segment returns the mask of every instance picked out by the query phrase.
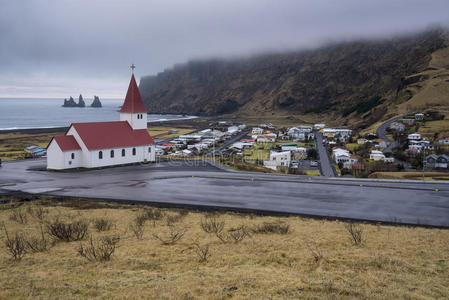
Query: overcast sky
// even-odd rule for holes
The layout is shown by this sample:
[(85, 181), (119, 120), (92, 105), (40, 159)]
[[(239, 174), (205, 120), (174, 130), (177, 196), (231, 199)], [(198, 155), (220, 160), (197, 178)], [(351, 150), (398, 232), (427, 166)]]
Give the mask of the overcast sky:
[(449, 0), (160, 0), (76, 0), (71, 1), (59, 0), (0, 0), (0, 97), (67, 97), (81, 93), (90, 99), (95, 93), (101, 97), (124, 97), (130, 75), (129, 64), (136, 63), (136, 76), (155, 74), (175, 64), (191, 59), (215, 57), (245, 56), (261, 52), (314, 47), (330, 41), (348, 40), (363, 37), (373, 37), (424, 30), (429, 26), (438, 24), (446, 27), (449, 23)]

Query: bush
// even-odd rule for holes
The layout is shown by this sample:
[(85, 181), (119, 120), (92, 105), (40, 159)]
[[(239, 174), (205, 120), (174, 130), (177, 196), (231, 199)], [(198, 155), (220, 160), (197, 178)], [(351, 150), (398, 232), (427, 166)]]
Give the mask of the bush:
[(12, 213), (9, 218), (11, 220), (21, 224), (25, 224), (28, 222), (27, 215), (24, 209), (22, 208), (16, 208)]
[(85, 258), (90, 261), (101, 261), (99, 262), (109, 261), (115, 250), (119, 241), (120, 241), (120, 237), (116, 235), (112, 235), (110, 236), (106, 236), (102, 237), (95, 241), (91, 236), (88, 242), (84, 246), (81, 242), (78, 249), (79, 255)]
[(95, 228), (98, 232), (111, 230), (110, 229), (116, 224), (111, 219), (103, 218), (97, 218), (93, 220), (93, 224)]
[(48, 234), (53, 237), (59, 240), (67, 242), (83, 240), (88, 232), (88, 227), (89, 223), (85, 220), (81, 220), (75, 221), (71, 223), (66, 223), (60, 220), (61, 219), (57, 219), (52, 222), (48, 222), (46, 226)]
[(45, 234), (42, 225), (40, 225), (40, 235), (41, 236), (37, 237), (32, 236), (26, 239), (25, 244), (26, 242), (26, 247), (29, 251), (34, 252), (40, 252), (47, 251), (55, 245), (55, 241), (54, 240), (50, 240), (45, 237)]
[(206, 218), (202, 219), (201, 222), (201, 229), (207, 233), (213, 233), (217, 234), (221, 233), (224, 227), (225, 223), (225, 222), (220, 220), (215, 216), (206, 216)]
[(224, 243), (228, 243), (232, 242), (234, 243), (238, 243), (244, 240), (245, 238), (250, 236), (250, 233), (246, 226), (243, 225), (239, 227), (234, 229), (230, 229), (227, 233), (216, 233), (217, 239), (218, 237), (220, 241)]
[(15, 232), (13, 236), (11, 238), (4, 224), (3, 225), (6, 237), (5, 244), (7, 250), (14, 260), (21, 260), (22, 258), (26, 253), (26, 245), (24, 235), (18, 232)]
[(287, 223), (280, 221), (276, 221), (278, 222), (265, 222), (259, 225), (257, 225), (252, 228), (252, 232), (258, 234), (272, 234), (270, 233), (279, 234), (288, 234), (290, 231), (290, 225)]
[(27, 210), (28, 214), (38, 219), (38, 220), (43, 221), (46, 215), (48, 214), (48, 210), (43, 208), (40, 206), (35, 207), (29, 206), (28, 206)]
[(202, 263), (203, 262), (207, 262), (211, 254), (209, 250), (209, 245), (202, 246), (198, 243), (194, 243), (195, 249), (195, 253), (196, 253), (198, 257), (198, 261)]
[(170, 232), (157, 235), (159, 234), (153, 234), (153, 236), (157, 239), (164, 245), (172, 245), (174, 244), (182, 238), (185, 234), (187, 230), (185, 229), (178, 229), (174, 227), (170, 227)]
[(352, 241), (355, 245), (361, 245), (363, 241), (363, 229), (359, 224), (349, 223), (345, 225), (345, 227), (349, 234)]

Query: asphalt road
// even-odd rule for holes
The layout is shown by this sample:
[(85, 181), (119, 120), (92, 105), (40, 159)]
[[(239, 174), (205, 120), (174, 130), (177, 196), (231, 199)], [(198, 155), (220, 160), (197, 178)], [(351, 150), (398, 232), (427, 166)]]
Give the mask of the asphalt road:
[(321, 175), (327, 177), (335, 177), (334, 169), (333, 168), (330, 159), (329, 155), (326, 148), (323, 143), (323, 138), (322, 133), (315, 131), (315, 134), (316, 146), (320, 161), (320, 165)]
[[(215, 152), (217, 154), (218, 154), (227, 147), (238, 141), (244, 137), (247, 136), (250, 131), (250, 130), (248, 127), (241, 132), (234, 136), (224, 141), (220, 146), (216, 147)], [(214, 151), (213, 148), (211, 151), (206, 154), (206, 156), (212, 156)]]
[(392, 123), (397, 121), (405, 116), (409, 115), (410, 114), (406, 114), (399, 116), (389, 120), (384, 123), (378, 128), (376, 133), (378, 137), (385, 140), (389, 145), (383, 151), (384, 154), (388, 153), (392, 153), (392, 150), (398, 146), (397, 142), (388, 138), (385, 133), (386, 130)]
[(221, 207), (242, 210), (290, 213), (315, 216), (348, 218), (364, 220), (440, 226), (449, 226), (449, 183), (437, 182), (399, 182), (388, 180), (375, 181), (369, 180), (316, 177), (254, 173), (224, 172), (204, 162), (169, 162), (74, 172), (52, 172), (32, 170), (44, 166), (45, 160), (28, 160), (2, 164), (0, 171), (0, 192), (18, 191), (93, 198), (140, 201), (145, 202), (202, 207)]

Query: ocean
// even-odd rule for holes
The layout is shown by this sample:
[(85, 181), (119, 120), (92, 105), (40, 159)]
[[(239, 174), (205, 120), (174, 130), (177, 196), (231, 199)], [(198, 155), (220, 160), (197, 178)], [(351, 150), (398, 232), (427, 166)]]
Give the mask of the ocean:
[[(110, 121), (119, 121), (119, 112), (120, 107), (123, 103), (124, 99), (100, 99), (103, 106), (102, 108), (90, 108), (93, 99), (84, 98), (87, 107), (81, 108), (77, 108), (62, 107), (64, 99), (33, 98), (0, 98), (0, 130), (40, 128), (67, 127), (72, 123), (81, 122)], [(148, 122), (154, 122), (183, 119), (189, 119), (196, 118), (195, 116), (175, 115), (148, 114)]]

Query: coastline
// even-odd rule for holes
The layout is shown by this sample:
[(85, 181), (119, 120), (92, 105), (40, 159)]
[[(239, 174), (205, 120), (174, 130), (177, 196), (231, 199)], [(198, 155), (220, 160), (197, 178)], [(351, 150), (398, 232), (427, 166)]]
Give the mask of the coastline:
[[(67, 131), (69, 128), (69, 126), (56, 126), (52, 127), (46, 127), (24, 128), (10, 128), (0, 129), (0, 134), (15, 133), (45, 133), (56, 132)], [(159, 123), (166, 125), (170, 123), (178, 123), (178, 125), (180, 121), (188, 122), (192, 120), (197, 120), (201, 118), (197, 116), (190, 116), (181, 118), (173, 119), (165, 119), (163, 118), (155, 120), (149, 121), (147, 123), (148, 126), (153, 125)]]

